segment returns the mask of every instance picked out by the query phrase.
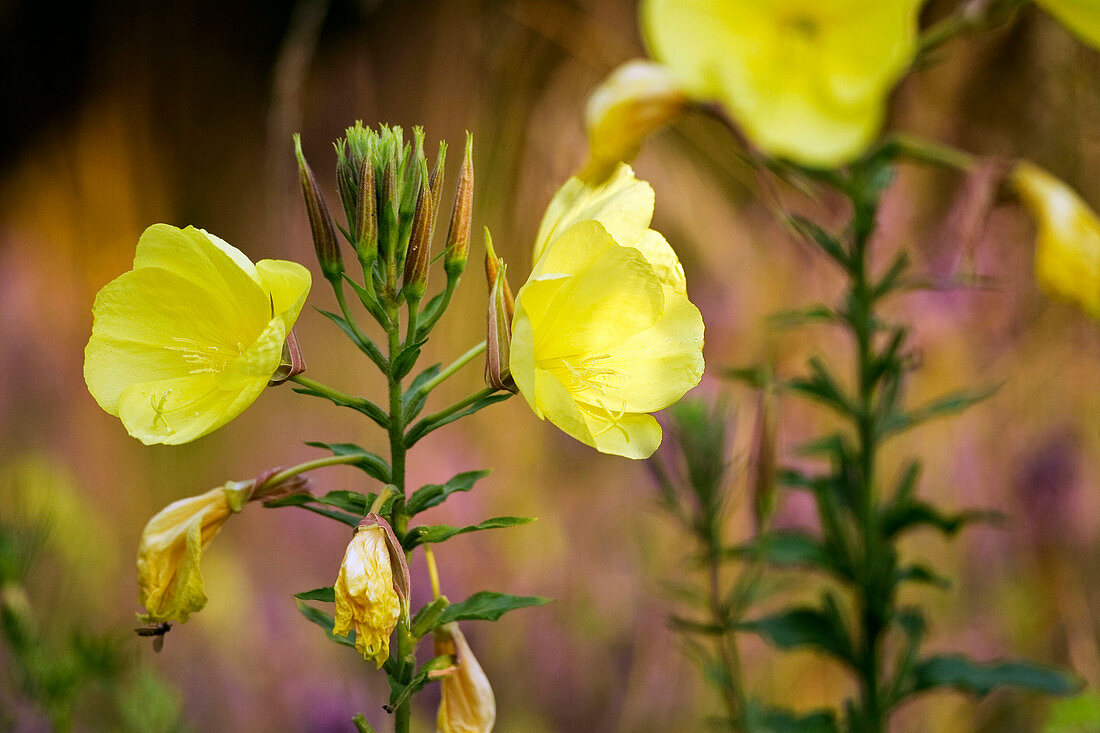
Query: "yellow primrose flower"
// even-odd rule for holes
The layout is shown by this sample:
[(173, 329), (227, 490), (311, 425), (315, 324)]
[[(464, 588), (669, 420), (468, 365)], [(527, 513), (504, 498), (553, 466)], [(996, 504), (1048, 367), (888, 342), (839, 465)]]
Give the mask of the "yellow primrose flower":
[(645, 137), (661, 128), (683, 113), (687, 106), (687, 96), (676, 76), (665, 66), (645, 60), (633, 60), (620, 65), (589, 96), (585, 109), (585, 122), (589, 145), (588, 162), (579, 177), (594, 185), (601, 183), (615, 171), (619, 162), (628, 162), (636, 156)]
[(622, 164), (605, 184), (591, 188), (575, 177), (566, 183), (552, 201), (544, 217), (536, 243), (534, 271), (516, 297), (510, 356), (511, 376), (538, 417), (549, 420), (571, 436), (603, 452), (634, 458), (647, 458), (660, 445), (662, 430), (650, 413), (669, 406), (700, 381), (703, 370), (703, 323), (698, 310), (688, 301), (683, 271), (674, 251), (660, 234), (648, 228), (655, 203), (652, 187), (635, 178), (629, 166)]
[(1100, 51), (1100, 4), (1093, 0), (1036, 0), (1037, 4), (1056, 18), (1087, 44)]
[(652, 55), (673, 69), (698, 99), (720, 102), (755, 144), (768, 154), (816, 167), (834, 167), (853, 160), (871, 143), (882, 125), (887, 95), (914, 58), (918, 44), (918, 12), (922, 0), (715, 0), (645, 0), (641, 7), (642, 30)]
[(1036, 221), (1038, 232), (1035, 253), (1035, 271), (1039, 283), (1048, 293), (1077, 303), (1092, 317), (1100, 319), (1100, 218), (1068, 185), (1030, 162), (1017, 163), (1011, 174), (1011, 183)]
[(333, 633), (337, 635), (347, 635), (349, 631), (356, 631), (355, 645), (365, 659), (374, 659), (379, 669), (389, 656), (389, 639), (403, 611), (407, 606), (409, 578), (405, 557), (388, 524), (378, 514), (370, 514), (359, 526), (348, 546), (334, 586), (335, 598), (335, 621)]
[(130, 434), (146, 444), (188, 442), (215, 430), (238, 415), (257, 398), (281, 364), (284, 342), (297, 318), (310, 286), (310, 273), (299, 264), (280, 260), (263, 260), (253, 265), (242, 252), (202, 229), (155, 224), (144, 231), (137, 246), (133, 269), (107, 284), (95, 298), (92, 335), (85, 349), (84, 377), (91, 393), (104, 410), (119, 417)]
[(201, 610), (207, 602), (200, 562), (203, 552), (231, 514), (240, 511), (251, 496), (255, 485), (254, 481), (228, 483), (203, 494), (174, 502), (155, 515), (144, 528), (137, 557), (139, 596), (148, 613), (138, 616), (142, 622), (186, 621), (191, 613)]
[(455, 657), (455, 665), (452, 671), (441, 679), (441, 698), (437, 720), (437, 733), (489, 733), (493, 728), (496, 716), (495, 698), (488, 679), (471, 650), (457, 623), (449, 623), (435, 630), (433, 637), (434, 656), (451, 655)]

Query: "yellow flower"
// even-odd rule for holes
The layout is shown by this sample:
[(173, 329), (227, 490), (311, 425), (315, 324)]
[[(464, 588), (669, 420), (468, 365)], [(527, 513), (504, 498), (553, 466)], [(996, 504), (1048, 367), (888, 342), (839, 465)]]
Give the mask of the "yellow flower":
[(1036, 3), (1042, 7), (1078, 36), (1082, 41), (1096, 49), (1100, 50), (1100, 5), (1094, 0), (1036, 0)]
[(722, 103), (751, 140), (766, 153), (816, 167), (835, 167), (856, 158), (870, 143), (881, 129), (888, 93), (913, 60), (918, 44), (918, 15), (920, 0), (693, 0), (646, 0), (641, 7), (642, 32), (654, 57), (672, 67), (697, 98)]
[(589, 144), (589, 158), (580, 178), (594, 185), (601, 183), (615, 171), (619, 162), (628, 162), (635, 157), (644, 138), (670, 122), (687, 108), (687, 97), (680, 83), (667, 67), (649, 61), (633, 60), (618, 67), (592, 92), (585, 106), (585, 121)]
[(174, 502), (155, 515), (144, 528), (137, 557), (139, 596), (148, 613), (138, 616), (143, 622), (186, 621), (191, 613), (201, 610), (207, 602), (200, 565), (203, 552), (231, 514), (239, 511), (251, 496), (255, 485), (254, 481), (228, 483), (203, 494)]
[(449, 623), (435, 630), (433, 637), (433, 647), (435, 656), (450, 655), (455, 657), (455, 669), (441, 679), (441, 698), (437, 720), (437, 733), (489, 733), (494, 726), (496, 715), (495, 699), (488, 679), (472, 652), (457, 623)]
[(1029, 162), (1021, 162), (1012, 170), (1011, 183), (1036, 221), (1038, 231), (1035, 254), (1036, 278), (1047, 293), (1078, 303), (1091, 317), (1100, 318), (1100, 218), (1068, 185)]
[(265, 259), (253, 265), (239, 250), (203, 230), (158, 224), (147, 228), (138, 242), (133, 269), (106, 285), (95, 298), (93, 332), (85, 350), (84, 376), (90, 392), (104, 410), (119, 417), (130, 434), (146, 444), (188, 442), (213, 431), (235, 417), (256, 399), (280, 366), (284, 342), (303, 305), (310, 286), (310, 273), (298, 263)]
[(374, 659), (380, 668), (389, 656), (389, 638), (407, 605), (409, 578), (404, 554), (387, 523), (378, 514), (370, 514), (359, 526), (347, 548), (334, 588), (335, 596), (335, 621), (333, 633), (337, 635), (347, 635), (349, 631), (356, 631), (355, 645), (365, 659)]
[(535, 265), (529, 280), (517, 294), (510, 355), (510, 369), (515, 382), (538, 417), (549, 420), (571, 436), (603, 452), (635, 458), (647, 458), (661, 444), (661, 427), (649, 413), (669, 406), (700, 381), (703, 369), (703, 323), (698, 310), (688, 301), (683, 271), (674, 251), (660, 234), (648, 228), (655, 203), (652, 187), (635, 178), (629, 166), (622, 164), (605, 184), (591, 188), (575, 177), (559, 190), (544, 216), (535, 248)]

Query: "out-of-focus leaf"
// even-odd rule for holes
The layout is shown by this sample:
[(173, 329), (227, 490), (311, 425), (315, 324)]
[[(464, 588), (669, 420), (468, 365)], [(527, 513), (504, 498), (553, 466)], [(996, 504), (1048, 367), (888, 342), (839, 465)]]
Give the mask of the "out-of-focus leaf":
[(747, 724), (742, 728), (753, 733), (836, 733), (839, 729), (833, 711), (822, 710), (805, 713), (799, 713), (781, 708), (765, 705), (753, 699), (750, 703), (746, 712)]
[(830, 571), (835, 569), (835, 557), (823, 546), (819, 540), (803, 532), (791, 531), (780, 531), (762, 535), (747, 543), (726, 549), (725, 554), (739, 558), (757, 557), (772, 564), (782, 566), (815, 566)]
[(836, 625), (830, 615), (812, 607), (798, 607), (766, 617), (741, 623), (738, 629), (759, 634), (778, 648), (786, 649), (804, 646), (815, 647), (850, 665), (853, 659), (846, 631)]
[(942, 589), (947, 590), (951, 588), (951, 581), (947, 578), (933, 571), (929, 568), (923, 565), (917, 564), (907, 566), (896, 569), (895, 582), (910, 582), (921, 583), (935, 586)]
[(961, 413), (970, 407), (989, 398), (1000, 388), (999, 384), (968, 390), (964, 390), (946, 395), (920, 407), (901, 413), (896, 413), (883, 420), (879, 427), (880, 435), (886, 436), (906, 430), (919, 424), (939, 417)]
[(333, 635), (334, 619), (332, 616), (301, 601), (297, 601), (297, 607), (300, 612), (306, 619), (322, 628), (330, 640), (346, 646), (354, 647), (355, 643), (355, 634), (354, 630), (349, 632), (347, 637)]
[(951, 537), (968, 524), (979, 522), (997, 525), (1003, 522), (1004, 517), (1001, 513), (990, 510), (969, 510), (954, 514), (945, 514), (926, 502), (915, 502), (899, 505), (893, 504), (887, 508), (881, 519), (883, 536), (891, 538), (903, 531), (920, 526), (930, 526), (939, 530)]
[(820, 303), (804, 308), (780, 311), (768, 317), (768, 323), (777, 328), (788, 328), (817, 323), (836, 323), (839, 319), (838, 313)]
[(1009, 686), (1056, 695), (1067, 695), (1080, 690), (1082, 682), (1077, 678), (1060, 670), (1028, 662), (1009, 662), (979, 663), (963, 655), (934, 655), (921, 661), (914, 668), (915, 683), (912, 693), (940, 687), (948, 687), (975, 694), (981, 698), (999, 686)]
[(461, 472), (442, 485), (432, 484), (424, 486), (414, 492), (407, 503), (407, 510), (411, 516), (441, 503), (452, 493), (462, 491), (469, 491), (478, 480), (488, 475), (491, 471), (485, 470)]
[(851, 260), (840, 241), (826, 232), (814, 222), (802, 216), (795, 215), (787, 218), (790, 225), (803, 237), (815, 243), (832, 259), (846, 269), (851, 268)]

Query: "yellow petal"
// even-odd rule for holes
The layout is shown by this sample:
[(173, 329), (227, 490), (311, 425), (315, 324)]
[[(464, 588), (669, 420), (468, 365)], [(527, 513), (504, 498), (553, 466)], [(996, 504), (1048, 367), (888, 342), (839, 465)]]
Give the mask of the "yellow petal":
[(662, 429), (655, 419), (648, 414), (632, 413), (608, 416), (595, 413), (586, 413), (594, 439), (594, 446), (602, 453), (621, 456), (633, 459), (648, 459), (660, 445), (662, 438)]
[(263, 288), (270, 296), (273, 314), (281, 318), (288, 333), (298, 318), (311, 286), (311, 275), (306, 268), (297, 263), (281, 260), (264, 259), (256, 263), (256, 269)]

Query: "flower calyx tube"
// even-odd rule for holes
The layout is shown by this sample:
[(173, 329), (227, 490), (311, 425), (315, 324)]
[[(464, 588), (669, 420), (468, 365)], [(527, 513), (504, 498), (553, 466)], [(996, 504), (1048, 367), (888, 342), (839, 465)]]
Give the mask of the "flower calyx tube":
[(449, 225), (444, 256), (444, 270), (449, 281), (457, 281), (464, 271), (467, 263), (472, 230), (474, 179), (474, 172), (472, 156), (472, 135), (467, 131), (464, 156), (459, 175), (459, 179)]
[(506, 277), (506, 264), (496, 255), (488, 229), (484, 229), (486, 253), (485, 265), (489, 294), (487, 324), (487, 338), (485, 380), (490, 387), (515, 393), (518, 389), (511, 375), (509, 363), (510, 358), (512, 325), (515, 309), (515, 301)]
[(317, 183), (314, 175), (303, 154), (300, 135), (296, 133), (293, 138), (299, 170), (299, 176), (317, 257), (324, 277), (331, 282), (336, 282), (342, 277), (344, 270), (342, 258), (336, 236), (335, 226), (324, 197)]
[(378, 514), (373, 513), (366, 516), (356, 529), (346, 551), (334, 588), (336, 610), (333, 634), (344, 635), (353, 630), (356, 634), (356, 647), (366, 660), (373, 659), (380, 668), (389, 656), (389, 639), (398, 621), (403, 616), (408, 623), (408, 610), (410, 579), (404, 552), (388, 522)]
[(434, 236), (444, 179), (444, 169), (447, 145), (441, 141), (436, 165), (430, 177), (427, 173), (426, 162), (421, 161), (421, 178), (423, 182), (418, 193), (408, 246), (405, 257), (402, 295), (410, 304), (417, 303), (423, 298), (426, 291), (429, 266), (431, 261), (431, 244)]

